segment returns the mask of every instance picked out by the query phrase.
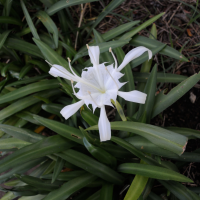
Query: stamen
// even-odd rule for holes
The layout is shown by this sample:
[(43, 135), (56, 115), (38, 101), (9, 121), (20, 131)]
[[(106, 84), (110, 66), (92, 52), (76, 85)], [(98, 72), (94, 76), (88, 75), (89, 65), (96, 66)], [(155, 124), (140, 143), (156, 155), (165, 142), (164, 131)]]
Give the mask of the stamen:
[(68, 59), (69, 67), (70, 69), (74, 75), (74, 76), (79, 77), (77, 75), (72, 68), (71, 63), (71, 61), (69, 57), (66, 59)]
[(44, 61), (46, 62), (51, 66), (53, 66), (51, 63), (46, 60)]
[(112, 51), (111, 47), (110, 46), (109, 51), (112, 55), (115, 62), (115, 71), (117, 69), (118, 65), (117, 60), (115, 56)]
[(119, 88), (116, 81), (114, 79), (108, 70), (106, 66), (105, 68), (106, 70), (116, 85), (117, 89), (119, 89)]
[(89, 49), (89, 45), (87, 43), (86, 45), (87, 49)]
[(88, 91), (89, 94), (91, 98), (96, 105), (96, 106), (100, 108), (101, 107), (97, 104), (92, 96), (90, 91)]

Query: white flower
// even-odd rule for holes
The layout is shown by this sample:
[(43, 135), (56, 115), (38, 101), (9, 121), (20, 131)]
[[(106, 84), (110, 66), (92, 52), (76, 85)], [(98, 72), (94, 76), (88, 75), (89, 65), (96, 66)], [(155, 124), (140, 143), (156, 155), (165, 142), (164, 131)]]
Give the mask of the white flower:
[[(106, 67), (104, 63), (99, 64), (99, 60), (100, 50), (98, 46), (88, 46), (87, 44), (89, 54), (93, 67), (89, 67), (84, 71), (82, 73), (80, 78), (73, 70), (70, 63), (70, 58), (69, 61), (69, 65), (71, 72), (67, 70), (63, 67), (58, 65), (52, 65), (52, 66), (49, 72), (52, 76), (57, 77), (61, 77), (66, 79), (71, 80), (73, 90), (74, 94), (80, 101), (71, 105), (64, 107), (60, 112), (65, 119), (67, 119), (79, 110), (79, 108), (85, 104), (87, 105), (92, 104), (93, 112), (98, 106), (101, 110), (98, 124), (100, 135), (101, 142), (102, 141), (110, 140), (111, 136), (111, 130), (110, 123), (106, 115), (105, 105), (109, 105), (112, 106), (111, 99), (116, 101), (117, 95), (123, 98), (128, 101), (144, 104), (146, 99), (146, 94), (136, 90), (128, 92), (122, 92), (118, 90), (126, 83), (120, 83), (119, 80), (123, 75), (120, 71), (132, 60), (140, 56), (146, 51), (148, 51), (149, 58), (150, 60), (152, 56), (152, 52), (148, 49), (144, 47), (138, 47), (128, 52), (120, 66), (118, 67), (116, 59), (110, 47), (109, 51), (111, 52), (115, 62), (115, 68), (112, 64)], [(74, 87), (80, 90), (76, 93)], [(75, 86), (73, 84), (73, 82), (77, 82)]]

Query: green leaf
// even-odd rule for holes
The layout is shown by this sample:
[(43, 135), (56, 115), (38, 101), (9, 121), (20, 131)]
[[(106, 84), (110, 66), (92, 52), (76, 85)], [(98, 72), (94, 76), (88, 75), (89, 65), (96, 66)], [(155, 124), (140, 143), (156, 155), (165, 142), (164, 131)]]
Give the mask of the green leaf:
[[(146, 73), (150, 72), (151, 67), (153, 59), (152, 57), (150, 60), (146, 60), (142, 65), (140, 71), (139, 75), (140, 73), (141, 75), (141, 71), (143, 73), (147, 72)], [(149, 35), (149, 38), (153, 39), (157, 39), (157, 31), (156, 26), (157, 25), (153, 24)], [(145, 87), (145, 83), (143, 83), (139, 82), (137, 86), (137, 90), (138, 90), (142, 92), (143, 92)]]
[[(157, 77), (156, 81), (162, 83), (179, 83), (183, 81), (189, 77), (181, 75), (173, 74), (169, 73), (157, 72)], [(150, 75), (150, 73), (144, 73), (138, 72), (134, 72), (133, 74), (135, 81), (146, 83), (148, 79)]]
[(16, 197), (16, 195), (12, 192), (8, 192), (0, 199), (3, 200), (10, 200)]
[(23, 141), (24, 140), (20, 140), (15, 138), (9, 138), (1, 140), (0, 141), (0, 148), (3, 149), (8, 149), (17, 148), (21, 148), (25, 146), (30, 145), (31, 143)]
[(31, 196), (23, 196), (18, 199), (20, 200), (42, 200), (45, 196), (46, 195), (42, 195), (38, 194), (39, 195)]
[(176, 172), (172, 170), (161, 167), (156, 166), (152, 165), (148, 165), (139, 163), (124, 163), (118, 166), (118, 171), (122, 172), (123, 173), (134, 174), (138, 174), (143, 176), (152, 178), (156, 179), (167, 180), (173, 180), (181, 182), (193, 182), (192, 180), (188, 178), (183, 175)]
[(174, 88), (166, 95), (165, 96), (164, 92), (160, 92), (159, 95), (156, 96), (155, 103), (154, 105), (152, 117), (154, 117), (163, 111), (179, 99), (195, 85), (200, 79), (200, 73), (196, 74), (195, 74), (182, 82)]
[(22, 165), (15, 166), (13, 169), (6, 173), (0, 176), (0, 180), (1, 180), (13, 177), (14, 174), (17, 173), (23, 173), (32, 168), (36, 166), (42, 162), (43, 162), (45, 158), (43, 157), (41, 158), (35, 159), (27, 162)]
[(68, 138), (68, 139), (76, 142), (80, 144), (83, 144), (83, 136), (80, 130), (64, 124), (53, 120), (48, 119), (35, 115), (34, 118), (36, 120), (40, 123), (52, 130), (58, 134), (64, 136), (62, 137)]
[(5, 10), (5, 14), (4, 12), (5, 16), (9, 16), (12, 5), (13, 0), (6, 0), (4, 5), (4, 9), (3, 13)]
[[(81, 193), (74, 197), (73, 196), (74, 200), (80, 200), (87, 199), (91, 194), (91, 192), (92, 194), (94, 190), (92, 189), (94, 188), (85, 188), (85, 189), (81, 191)], [(93, 182), (89, 183), (92, 184), (93, 184)]]
[[(148, 38), (143, 36), (135, 36), (130, 42), (131, 45), (136, 46), (145, 46), (147, 48), (151, 49), (151, 50), (155, 48), (161, 46), (159, 45), (163, 45), (164, 44), (160, 42), (153, 39)], [(174, 58), (181, 61), (188, 62), (188, 59), (178, 51), (171, 47), (167, 46), (166, 47), (158, 53), (169, 56), (170, 58)]]
[[(56, 48), (58, 48), (58, 29), (54, 22), (45, 11), (39, 11), (36, 15), (41, 22), (42, 20), (42, 22), (49, 32), (53, 34), (53, 37)], [(34, 36), (36, 39), (40, 39), (38, 38)]]
[(33, 97), (36, 95), (38, 95), (42, 97), (47, 98), (54, 95), (58, 95), (62, 93), (58, 90), (56, 89), (53, 90), (46, 90), (42, 92), (35, 94), (32, 95), (19, 100), (13, 103), (7, 107), (0, 111), (0, 120), (4, 119), (24, 109), (36, 103), (41, 101), (40, 99)]
[(2, 130), (9, 135), (13, 136), (15, 138), (25, 141), (29, 143), (34, 143), (39, 141), (45, 138), (44, 137), (44, 136), (38, 134), (28, 129), (19, 128), (11, 125), (1, 124), (0, 125), (0, 129)]
[(25, 78), (21, 80), (14, 82), (11, 83), (5, 86), (9, 87), (15, 86), (19, 85), (26, 84), (39, 81), (40, 80), (49, 77), (47, 76), (51, 76), (49, 74), (45, 74), (43, 75), (38, 75), (33, 77)]
[(30, 60), (27, 62), (35, 65), (36, 65), (43, 71), (47, 73), (49, 72), (49, 65), (48, 67), (47, 63), (37, 60)]
[(165, 127), (166, 129), (177, 133), (183, 135), (187, 137), (199, 138), (200, 140), (200, 132), (197, 130), (195, 130), (187, 128), (173, 127)]
[(6, 46), (12, 49), (14, 49), (24, 53), (27, 54), (38, 57), (44, 59), (44, 58), (39, 49), (37, 46), (25, 41), (13, 38), (7, 38), (6, 42), (4, 43), (5, 45)]
[(62, 66), (69, 70), (68, 62), (61, 56), (58, 54), (46, 44), (43, 42), (34, 38), (33, 39), (34, 41), (37, 45), (44, 56), (49, 62), (53, 64), (57, 64)]
[(99, 118), (91, 112), (86, 110), (81, 110), (81, 115), (84, 120), (91, 126), (98, 124), (98, 122)]
[(184, 186), (181, 184), (177, 182), (171, 181), (163, 181), (159, 180), (160, 183), (172, 193), (179, 199), (184, 200), (191, 200), (193, 199), (188, 191), (188, 189)]
[(132, 21), (121, 25), (116, 27), (117, 28), (112, 29), (109, 31), (103, 34), (102, 33), (102, 38), (106, 41), (108, 41), (118, 36), (119, 35), (120, 35), (131, 28), (136, 25), (141, 21), (137, 20), (136, 21)]
[(58, 81), (54, 79), (55, 80), (47, 80), (34, 83), (28, 85), (15, 90), (8, 93), (2, 96), (1, 96), (0, 100), (0, 104), (7, 102), (9, 102), (20, 98), (30, 94), (44, 90), (50, 89), (48, 88), (51, 87), (51, 89), (54, 89), (59, 87), (59, 83)]
[(19, 75), (19, 79), (21, 79), (31, 70), (33, 66), (30, 64), (28, 64), (24, 66), (21, 70)]
[(114, 185), (109, 183), (107, 183), (103, 185), (101, 189), (100, 196), (100, 200), (112, 200), (113, 198), (113, 189)]
[[(151, 125), (134, 122), (130, 122), (126, 121), (128, 122), (111, 122), (111, 129), (114, 130), (119, 130), (131, 132), (138, 134), (147, 139), (156, 145), (160, 147), (168, 150), (180, 155), (184, 152), (186, 144), (187, 144), (187, 139), (186, 137), (170, 131)], [(86, 129), (89, 130), (98, 130), (98, 126), (97, 125)]]
[(6, 40), (9, 34), (12, 30), (8, 30), (4, 32), (0, 35), (0, 50), (4, 44), (4, 43)]
[(122, 176), (112, 169), (103, 164), (88, 156), (84, 154), (71, 149), (58, 154), (56, 154), (56, 155), (73, 164), (99, 177), (109, 182), (114, 183), (119, 185), (123, 183), (124, 179)]
[(154, 144), (146, 139), (140, 136), (132, 136), (134, 137), (129, 137), (125, 138), (125, 142), (126, 141), (133, 145), (134, 147), (143, 152), (149, 153), (155, 155), (172, 159), (181, 161), (190, 162), (199, 162), (200, 160), (200, 155), (197, 153), (188, 152), (184, 152), (181, 156), (179, 156), (172, 152), (165, 149), (159, 147)]
[[(40, 113), (38, 112), (42, 109), (40, 107), (37, 111), (36, 109), (34, 113), (33, 113), (26, 111), (22, 111), (16, 114), (17, 117), (21, 118), (22, 121), (23, 119), (26, 123), (30, 122), (37, 125), (42, 125), (32, 117), (34, 117), (34, 114)], [(15, 126), (20, 128), (23, 126), (19, 126), (21, 125), (17, 123)], [(40, 104), (39, 104), (40, 106), (42, 105)]]
[(34, 187), (38, 189), (43, 188), (41, 189), (49, 192), (52, 192), (50, 191), (54, 190), (59, 188), (59, 185), (57, 184), (51, 184), (49, 180), (41, 180), (40, 178), (32, 177), (34, 176), (21, 175), (15, 174), (16, 179), (17, 178), (23, 182)]
[(26, 20), (31, 31), (33, 35), (33, 37), (34, 37), (38, 39), (40, 39), (36, 29), (29, 14), (27, 9), (25, 5), (23, 0), (20, 0), (21, 6), (24, 14), (26, 18)]
[[(86, 173), (86, 171), (82, 170), (74, 170), (76, 171), (72, 171), (59, 173), (56, 179), (62, 181), (68, 181), (75, 178), (80, 176)], [(54, 175), (52, 174), (45, 174), (47, 175), (42, 175), (41, 178), (48, 179), (52, 179)], [(60, 159), (59, 157), (58, 159)]]
[(60, 104), (48, 103), (50, 104), (42, 104), (42, 109), (46, 111), (47, 112), (52, 113), (50, 114), (55, 114), (59, 116), (61, 116), (60, 112), (64, 106)]
[(57, 135), (55, 136), (48, 137), (38, 142), (24, 147), (19, 150), (16, 151), (10, 155), (6, 157), (2, 160), (0, 162), (0, 173), (6, 171), (14, 166), (22, 165), (23, 164), (34, 159), (38, 158), (54, 153), (60, 152), (70, 148), (75, 145), (70, 140), (70, 142), (62, 137)]
[(82, 4), (90, 2), (98, 1), (96, 0), (71, 0), (67, 1), (65, 0), (61, 0), (54, 4), (49, 8), (47, 10), (48, 15), (50, 15), (50, 16), (63, 9), (71, 6)]
[(107, 15), (113, 10), (125, 1), (123, 0), (112, 0), (104, 9), (97, 18), (95, 22), (92, 26), (90, 32), (89, 32), (87, 37), (86, 37), (87, 39), (90, 34), (93, 28), (94, 28), (103, 20), (106, 15)]
[(91, 174), (87, 173), (88, 174), (84, 174), (62, 185), (60, 188), (49, 193), (43, 200), (54, 200), (56, 199), (63, 200), (67, 199), (70, 195), (77, 191), (86, 186), (97, 178), (97, 177)]
[(156, 83), (157, 69), (157, 65), (156, 63), (151, 72), (151, 74), (146, 83), (145, 90), (144, 88), (144, 93), (147, 94), (147, 98), (145, 102), (145, 104), (141, 104), (139, 107), (137, 118), (139, 119), (145, 111), (146, 113), (146, 123), (148, 123), (149, 124), (151, 119), (153, 107), (155, 98), (156, 88)]
[(52, 179), (52, 183), (54, 183), (61, 171), (64, 165), (64, 160), (62, 158), (58, 157), (55, 165), (54, 168)]
[[(122, 120), (123, 121), (127, 121), (127, 120), (124, 113), (123, 109), (117, 100), (116, 101), (115, 103), (113, 99), (111, 101), (112, 103), (116, 108)], [(129, 107), (129, 109), (130, 109), (130, 108)]]
[[(15, 116), (10, 117), (7, 121), (6, 119), (3, 123), (0, 124), (4, 125), (2, 124), (8, 125), (12, 125), (13, 126), (18, 122), (19, 118)], [(0, 136), (1, 138), (4, 134), (4, 131), (0, 130)]]
[(24, 24), (19, 20), (13, 17), (4, 16), (0, 16), (0, 24), (11, 24), (21, 26)]
[(89, 151), (92, 156), (100, 162), (105, 164), (109, 166), (113, 169), (116, 167), (117, 163), (117, 161), (115, 157), (114, 157), (110, 154), (104, 150), (99, 147), (97, 147), (88, 142), (88, 140), (84, 137), (83, 139), (84, 145), (88, 151)]
[[(140, 21), (138, 20), (136, 21), (134, 21), (126, 23), (116, 27), (117, 28), (112, 29), (109, 31), (103, 34), (101, 34), (101, 36), (104, 41), (108, 41), (114, 38), (128, 30), (132, 27), (139, 23)], [(87, 48), (88, 47), (84, 46), (80, 48), (80, 51), (87, 50)], [(90, 46), (95, 45), (96, 45), (96, 41), (93, 41), (89, 43)]]
[(142, 176), (137, 174), (132, 182), (130, 187), (124, 199), (125, 200), (130, 200), (128, 199), (134, 200), (138, 200), (138, 199), (142, 193), (147, 183), (148, 179), (148, 177)]
[(126, 33), (122, 36), (121, 36), (119, 40), (124, 40), (130, 38), (131, 38), (135, 35), (140, 31), (144, 29), (148, 26), (150, 25), (166, 13), (163, 12), (155, 16), (144, 22), (144, 23), (132, 30), (127, 33)]
[(99, 200), (100, 196), (100, 194), (101, 190), (99, 190), (93, 194), (88, 198), (85, 200)]

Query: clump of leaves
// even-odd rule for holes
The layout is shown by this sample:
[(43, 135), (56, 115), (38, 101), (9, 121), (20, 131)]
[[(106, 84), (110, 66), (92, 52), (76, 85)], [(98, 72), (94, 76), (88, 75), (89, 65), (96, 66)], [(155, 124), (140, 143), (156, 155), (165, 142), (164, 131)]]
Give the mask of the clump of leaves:
[[(121, 90), (125, 92), (135, 90), (135, 82), (137, 82), (137, 90), (147, 94), (146, 104), (138, 104), (119, 98), (114, 104), (117, 110), (111, 123), (112, 134), (111, 141), (100, 142), (98, 132), (99, 108), (94, 113), (84, 106), (67, 120), (63, 118), (60, 112), (64, 106), (77, 102), (69, 81), (60, 77), (54, 78), (48, 73), (50, 68), (46, 61), (69, 68), (67, 57), (71, 58), (75, 72), (81, 73), (84, 68), (92, 65), (88, 58), (87, 43), (91, 46), (100, 46), (100, 62), (114, 63), (113, 56), (107, 51), (111, 46), (120, 64), (126, 55), (122, 49), (123, 45), (138, 46), (144, 46), (152, 51), (153, 56), (157, 53), (181, 62), (188, 62), (186, 58), (178, 51), (156, 40), (157, 31), (154, 24), (151, 29), (150, 39), (137, 34), (161, 17), (164, 13), (157, 15), (143, 23), (136, 21), (125, 23), (103, 34), (98, 33), (95, 29), (105, 16), (122, 3), (124, 0), (112, 0), (93, 22), (85, 22), (77, 29), (71, 14), (74, 10), (74, 6), (83, 6), (79, 4), (94, 2), (96, 0), (87, 0), (59, 1), (55, 0), (27, 1), (21, 1), (0, 0), (0, 7), (0, 50), (1, 60), (0, 105), (2, 109), (0, 113), (0, 148), (2, 156), (12, 152), (0, 161), (0, 173), (9, 171), (0, 176), (0, 182), (12, 187), (11, 189), (1, 188), (6, 193), (2, 199), (12, 199), (19, 196), (21, 200), (32, 199), (37, 200), (41, 199), (50, 200), (56, 199), (63, 200), (68, 198), (79, 199), (102, 199), (107, 200), (123, 198), (127, 199), (161, 199), (161, 195), (169, 196), (170, 199), (193, 200), (199, 199), (199, 191), (181, 184), (194, 182), (178, 171), (189, 162), (199, 162), (199, 149), (194, 152), (184, 152), (189, 139), (199, 138), (199, 133), (194, 130), (175, 127), (158, 127), (150, 124), (151, 119), (161, 113), (187, 92), (200, 78), (200, 74), (196, 74), (188, 78), (180, 75), (158, 72), (157, 65), (152, 66), (153, 59), (148, 61), (148, 53), (146, 52), (126, 66), (122, 71), (124, 75), (121, 81), (127, 83)], [(158, 83), (164, 82), (174, 83), (178, 85), (166, 94), (165, 90), (155, 95), (158, 90)], [(79, 50), (74, 50), (74, 35), (77, 35)], [(140, 72), (132, 73), (132, 69), (142, 64)], [(27, 175), (23, 174), (33, 168)], [(159, 185), (159, 190), (156, 189), (155, 185)]]

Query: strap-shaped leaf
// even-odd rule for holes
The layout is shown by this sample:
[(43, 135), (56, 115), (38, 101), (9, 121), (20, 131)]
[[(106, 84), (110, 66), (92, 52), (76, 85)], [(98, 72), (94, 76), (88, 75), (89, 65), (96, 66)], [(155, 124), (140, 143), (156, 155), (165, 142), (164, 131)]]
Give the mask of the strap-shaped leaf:
[(24, 14), (26, 18), (26, 20), (30, 29), (32, 33), (35, 38), (40, 39), (36, 29), (31, 18), (25, 5), (23, 0), (20, 0), (21, 6)]
[(157, 69), (157, 63), (153, 68), (151, 72), (151, 74), (146, 83), (145, 90), (144, 88), (144, 93), (147, 94), (147, 98), (145, 104), (140, 104), (139, 107), (137, 118), (138, 119), (139, 119), (145, 111), (146, 115), (146, 123), (150, 123), (150, 120), (152, 115), (152, 111), (154, 103), (156, 90), (156, 85)]
[(34, 118), (36, 120), (40, 123), (52, 130), (56, 132), (57, 134), (61, 135), (66, 138), (68, 138), (68, 139), (76, 142), (80, 144), (83, 144), (83, 135), (80, 130), (67, 125), (53, 120), (48, 119), (35, 115)]
[(6, 40), (9, 34), (12, 30), (8, 30), (4, 32), (0, 35), (0, 50), (4, 44), (4, 43)]
[(166, 13), (163, 12), (151, 18), (139, 26), (132, 30), (126, 33), (120, 37), (120, 40), (122, 40), (126, 39), (131, 38), (140, 31), (144, 29), (148, 26), (150, 25)]
[(77, 191), (86, 186), (97, 178), (97, 177), (92, 174), (86, 173), (88, 174), (83, 174), (83, 175), (72, 180), (62, 185), (60, 188), (49, 193), (43, 200), (54, 200), (56, 199), (63, 200), (67, 199), (70, 195)]
[(21, 40), (13, 38), (7, 38), (6, 42), (4, 43), (5, 45), (6, 46), (12, 49), (14, 49), (24, 53), (27, 54), (31, 55), (44, 59), (44, 58), (39, 49), (36, 45), (30, 43), (23, 40)]
[[(170, 131), (166, 131), (165, 129), (151, 125), (138, 123), (136, 122), (111, 122), (111, 129), (115, 130), (119, 130), (131, 132), (138, 134), (147, 139), (156, 145), (160, 147), (168, 150), (180, 155), (185, 151), (186, 143), (187, 145), (187, 138), (184, 136)], [(94, 126), (87, 129), (88, 130), (98, 130), (98, 126)]]
[(0, 104), (3, 103), (15, 100), (25, 96), (31, 94), (35, 92), (39, 92), (40, 91), (49, 89), (49, 87), (50, 85), (52, 89), (57, 88), (59, 87), (59, 83), (58, 81), (54, 79), (55, 80), (48, 80), (42, 81), (35, 83), (30, 84), (26, 86), (20, 88), (6, 94), (2, 96), (1, 96), (0, 100)]
[[(135, 36), (130, 42), (131, 45), (136, 46), (146, 46), (144, 47), (151, 49), (152, 51), (152, 49), (157, 47), (161, 45), (163, 45), (164, 44), (160, 42), (153, 39), (148, 38), (143, 36)], [(186, 62), (188, 62), (188, 59), (178, 51), (171, 47), (167, 46), (166, 47), (158, 53), (165, 55), (166, 55), (172, 58)]]
[(45, 138), (42, 140), (38, 142), (24, 147), (19, 150), (16, 151), (12, 154), (6, 157), (2, 160), (0, 162), (0, 173), (12, 168), (15, 166), (21, 165), (29, 161), (54, 153), (60, 152), (70, 148), (75, 145), (74, 144), (74, 143), (60, 136), (56, 135), (57, 136), (53, 136)]
[[(42, 20), (42, 22), (49, 32), (53, 34), (53, 37), (56, 48), (58, 48), (58, 29), (54, 22), (45, 11), (39, 11), (36, 15), (41, 22)], [(38, 38), (34, 36), (37, 40)]]
[(61, 153), (56, 154), (56, 155), (73, 164), (99, 177), (109, 182), (114, 183), (119, 185), (123, 183), (124, 179), (123, 176), (122, 176), (112, 169), (107, 166), (84, 154), (74, 150), (70, 149), (66, 151), (64, 151)]
[(11, 24), (15, 25), (22, 26), (23, 24), (20, 20), (13, 17), (4, 16), (0, 16), (0, 24)]
[(43, 98), (48, 98), (54, 95), (60, 95), (61, 93), (61, 91), (60, 91), (56, 89), (52, 90), (47, 90), (44, 92), (40, 92), (24, 98), (17, 101), (13, 103), (7, 107), (0, 111), (0, 120), (4, 119), (26, 108), (32, 105), (41, 101), (41, 99), (35, 97), (35, 96), (39, 96)]
[(152, 178), (156, 179), (165, 180), (173, 180), (181, 182), (193, 182), (193, 181), (185, 176), (174, 171), (169, 169), (157, 166), (152, 165), (148, 165), (139, 163), (124, 163), (118, 166), (118, 171), (119, 171), (123, 173), (134, 174), (138, 174), (143, 176)]
[[(168, 73), (161, 72), (157, 72), (157, 76), (156, 80), (157, 82), (166, 83), (166, 82), (169, 83), (179, 83), (183, 81), (189, 77), (181, 75), (180, 75)], [(138, 72), (134, 72), (133, 74), (135, 81), (141, 82), (143, 83), (147, 82), (148, 79), (150, 75), (150, 73), (144, 73)]]
[(163, 111), (175, 102), (180, 98), (196, 84), (200, 79), (200, 73), (196, 74), (195, 74), (182, 82), (174, 88), (166, 95), (165, 96), (164, 91), (160, 92), (159, 95), (156, 96), (155, 102), (152, 115), (152, 119), (154, 117)]
[(54, 14), (62, 9), (72, 6), (86, 3), (97, 1), (98, 0), (71, 0), (67, 1), (65, 0), (61, 0), (54, 4), (49, 8), (48, 8), (47, 12), (49, 16), (50, 14), (50, 16)]

